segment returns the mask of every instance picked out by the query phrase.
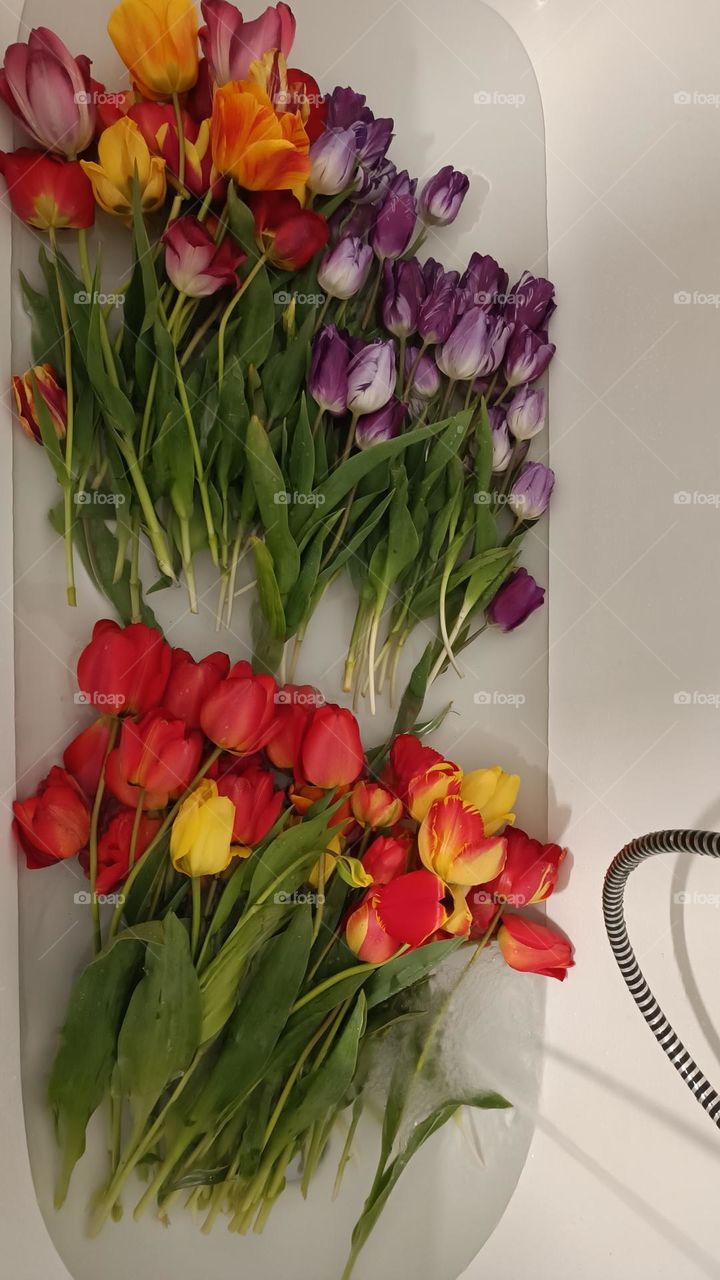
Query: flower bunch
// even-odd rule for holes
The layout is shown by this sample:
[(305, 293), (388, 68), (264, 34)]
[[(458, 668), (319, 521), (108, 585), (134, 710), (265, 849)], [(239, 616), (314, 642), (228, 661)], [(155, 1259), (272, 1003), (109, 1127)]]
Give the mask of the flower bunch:
[[(190, 1200), (206, 1209), (206, 1229), (225, 1211), (232, 1231), (264, 1224), (295, 1156), (302, 1153), (305, 1190), (328, 1141), (334, 1120), (353, 1103), (355, 1125), (377, 1030), (406, 1020), (429, 975), (464, 941), (481, 950), (495, 940), (510, 968), (562, 978), (573, 961), (570, 944), (550, 927), (519, 910), (544, 901), (556, 886), (564, 850), (532, 839), (513, 825), (519, 778), (496, 766), (467, 772), (408, 733), (368, 756), (352, 711), (326, 702), (312, 686), (284, 685), (219, 652), (197, 661), (148, 626), (99, 621), (77, 664), (80, 700), (100, 714), (71, 741), (34, 796), (14, 802), (16, 836), (32, 870), (79, 857), (88, 879), (95, 955), (75, 984), (49, 1084), (61, 1153), (55, 1204), (63, 1204), (92, 1113), (106, 1100), (114, 1134), (107, 1181), (92, 1205), (91, 1231), (102, 1228), (138, 1164), (150, 1162), (151, 1178), (135, 1212), (138, 1217), (155, 1198), (163, 1215), (179, 1189), (191, 1187)], [(353, 1239), (352, 1261), (375, 1218), (377, 1182)], [(433, 1042), (433, 1025), (416, 1068), (419, 1072)], [(493, 1093), (473, 1105), (508, 1105)], [(102, 927), (108, 898), (115, 908)]]
[[(109, 21), (109, 34), (129, 73), (130, 83), (113, 92), (92, 78), (88, 56), (71, 54), (58, 36), (42, 27), (8, 49), (0, 78), (0, 95), (28, 134), (28, 145), (0, 157), (13, 209), (34, 231), (49, 235), (50, 255), (41, 249), (42, 287), (22, 281), (33, 324), (33, 368), (12, 383), (24, 432), (44, 445), (63, 494), (52, 521), (64, 538), (69, 602), (75, 602), (75, 551), (126, 621), (154, 622), (140, 579), (140, 545), (149, 544), (161, 575), (153, 591), (184, 578), (191, 610), (200, 611), (194, 560), (205, 548), (218, 572), (217, 620), (231, 624), (239, 564), (247, 552), (258, 590), (253, 618), (255, 651), (269, 673), (277, 670), (290, 640), (295, 664), (311, 616), (332, 581), (347, 570), (358, 591), (343, 687), (370, 698), (394, 679), (408, 636), (419, 622), (435, 624), (435, 634), (412, 680), (418, 696), (490, 622), (510, 630), (542, 603), (543, 590), (517, 568), (521, 540), (549, 505), (554, 473), (527, 453), (546, 423), (546, 396), (541, 381), (555, 350), (546, 330), (555, 305), (552, 283), (524, 272), (514, 285), (492, 255), (473, 253), (462, 274), (425, 255), (462, 211), (470, 180), (448, 164), (419, 186), (389, 155), (394, 126), (348, 86), (324, 95), (309, 72), (289, 65), (295, 32), (294, 14), (282, 1), (248, 22), (228, 0), (201, 0), (202, 24), (191, 0), (121, 0)], [(105, 293), (88, 237), (99, 208), (95, 240), (107, 235), (107, 214), (128, 244), (128, 278)], [(72, 232), (77, 238), (77, 259), (58, 241)]]

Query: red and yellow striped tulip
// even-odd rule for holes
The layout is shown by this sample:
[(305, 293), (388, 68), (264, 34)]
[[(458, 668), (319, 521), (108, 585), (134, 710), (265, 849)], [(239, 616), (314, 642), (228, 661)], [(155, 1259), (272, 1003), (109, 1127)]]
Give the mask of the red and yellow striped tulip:
[(418, 844), (421, 861), (426, 868), (442, 878), (447, 885), (473, 886), (493, 878), (501, 871), (506, 855), (506, 842), (504, 838), (486, 835), (482, 815), (458, 796), (451, 795), (433, 802), (419, 829)]

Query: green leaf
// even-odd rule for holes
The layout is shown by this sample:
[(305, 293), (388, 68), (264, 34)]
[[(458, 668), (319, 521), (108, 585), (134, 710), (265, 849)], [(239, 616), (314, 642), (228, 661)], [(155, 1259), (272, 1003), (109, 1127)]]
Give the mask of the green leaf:
[(56, 431), (47, 405), (41, 393), (34, 369), (31, 373), (31, 379), (33, 402), (43, 443), (47, 454), (59, 482), (63, 488), (72, 484), (72, 477), (68, 475), (59, 437)]
[(62, 327), (57, 300), (57, 293), (41, 293), (32, 286), (21, 271), (19, 277), (26, 310), (31, 319), (31, 339), (33, 360), (35, 364), (47, 362), (57, 369), (62, 369), (64, 361)]
[(187, 1070), (199, 1045), (201, 1021), (200, 987), (192, 961), (187, 932), (172, 913), (164, 920), (164, 942), (158, 946), (148, 946), (145, 961), (145, 975), (134, 991), (118, 1037), (118, 1085), (130, 1102), (135, 1134), (140, 1134), (150, 1113), (167, 1086)]
[(109, 1086), (114, 1065), (118, 1034), (129, 998), (140, 968), (143, 951), (142, 942), (130, 940), (101, 954), (87, 966), (74, 985), (49, 1082), (49, 1102), (54, 1115), (57, 1136), (62, 1155), (61, 1169), (55, 1190), (55, 1207), (59, 1208), (64, 1202), (74, 1166), (85, 1150), (85, 1133), (88, 1121), (101, 1102)]
[(369, 1010), (405, 988), (414, 984), (437, 967), (440, 962), (462, 944), (463, 938), (452, 938), (447, 940), (429, 943), (414, 951), (400, 955), (384, 964), (373, 973), (366, 989)]
[(277, 585), (282, 595), (291, 588), (299, 573), (300, 559), (298, 547), (289, 529), (287, 499), (284, 477), (276, 460), (264, 426), (254, 414), (248, 423), (246, 443), (246, 456), (264, 531), (266, 544), (272, 557)]
[(272, 349), (276, 317), (272, 286), (266, 269), (263, 267), (248, 286), (238, 305), (237, 319), (230, 320), (226, 336), (226, 354), (238, 356), (246, 365), (252, 365), (257, 369), (261, 367)]
[(314, 857), (318, 857), (329, 841), (329, 823), (333, 810), (328, 809), (316, 817), (307, 818), (300, 824), (282, 832), (267, 848), (257, 863), (250, 886), (249, 904), (254, 903), (276, 885), (276, 892), (291, 892), (303, 881), (304, 873), (311, 869)]
[(255, 220), (252, 212), (239, 196), (235, 186), (232, 181), (228, 186), (227, 199), (227, 217), (233, 236), (248, 255), (248, 262), (251, 267), (260, 255), (256, 239), (255, 226)]
[[(295, 494), (309, 494), (312, 490), (315, 468), (315, 447), (308, 415), (306, 398), (303, 392), (297, 418), (293, 432), (289, 459), (288, 476), (292, 490)], [(292, 509), (291, 520), (295, 513), (300, 507)]]
[(159, 293), (153, 253), (150, 245), (142, 209), (140, 185), (136, 169), (132, 182), (132, 197), (133, 205), (132, 218), (133, 234), (136, 262), (139, 266), (142, 280), (145, 310), (145, 314), (141, 324), (140, 335), (153, 327), (158, 310), (159, 300)]
[(232, 1013), (237, 1001), (239, 981), (251, 958), (257, 951), (278, 929), (292, 907), (283, 903), (270, 902), (258, 907), (253, 913), (243, 916), (212, 961), (203, 972), (200, 981), (202, 1005), (202, 1026), (200, 1036), (200, 1044), (205, 1044), (221, 1030)]
[(296, 401), (301, 387), (304, 383), (307, 373), (311, 341), (315, 322), (314, 311), (307, 315), (296, 335), (284, 350), (278, 352), (265, 363), (262, 376), (263, 391), (270, 421), (276, 421), (288, 414)]
[(281, 659), (285, 636), (285, 615), (271, 555), (262, 540), (254, 537), (250, 539), (255, 564), (257, 595), (257, 613), (253, 617), (253, 635), (254, 665), (256, 670), (272, 673)]

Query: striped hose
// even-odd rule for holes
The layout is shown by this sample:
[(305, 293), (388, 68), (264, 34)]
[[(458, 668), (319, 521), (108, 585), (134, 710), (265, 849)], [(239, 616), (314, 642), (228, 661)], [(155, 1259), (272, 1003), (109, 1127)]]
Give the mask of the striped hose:
[(632, 870), (647, 858), (664, 853), (679, 852), (720, 857), (720, 833), (688, 830), (673, 830), (652, 833), (632, 841), (615, 857), (606, 874), (603, 893), (603, 908), (607, 934), (617, 963), (633, 998), (663, 1050), (697, 1100), (716, 1125), (720, 1129), (720, 1097), (690, 1055), (663, 1013), (643, 976), (628, 938), (624, 912), (624, 894), (626, 882)]

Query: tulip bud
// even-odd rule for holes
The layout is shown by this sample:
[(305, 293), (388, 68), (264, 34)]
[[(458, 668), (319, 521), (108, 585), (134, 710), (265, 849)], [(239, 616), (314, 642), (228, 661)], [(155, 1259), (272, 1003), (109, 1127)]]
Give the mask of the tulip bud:
[(102, 716), (77, 735), (66, 747), (63, 756), (64, 767), (76, 780), (87, 796), (94, 796), (101, 776), (110, 739), (110, 729), (111, 721), (109, 717)]
[[(520, 784), (520, 776), (507, 774), (499, 765), (489, 768), (475, 770), (463, 777), (460, 793), (464, 802), (470, 805), (481, 814), (486, 835), (493, 835), (502, 830), (508, 823), (512, 824), (515, 820), (515, 814), (511, 811), (517, 798)], [(478, 877), (478, 883), (482, 882), (483, 877)]]
[(395, 955), (402, 946), (419, 946), (442, 926), (447, 916), (442, 900), (445, 894), (445, 886), (440, 878), (424, 869), (399, 876), (388, 883), (369, 890), (360, 906), (351, 914), (346, 927), (346, 942), (362, 962), (381, 963)]
[(362, 862), (366, 871), (372, 878), (375, 885), (386, 884), (408, 870), (413, 840), (409, 834), (401, 833), (397, 835), (379, 836), (371, 843), (363, 856)]
[(566, 978), (568, 968), (573, 966), (572, 946), (564, 937), (552, 929), (537, 922), (512, 913), (505, 913), (498, 935), (498, 944), (504, 959), (511, 968), (523, 972), (530, 972), (562, 980)]
[(399, 338), (407, 338), (415, 332), (420, 307), (425, 295), (423, 273), (416, 258), (406, 261), (385, 259), (383, 266), (383, 293), (382, 310), (383, 322), (387, 330)]
[(329, 233), (327, 221), (321, 215), (310, 210), (303, 209), (296, 197), (287, 190), (257, 192), (248, 199), (254, 215), (256, 234), (261, 240), (270, 261), (283, 269), (295, 271), (306, 265), (315, 254), (327, 244)]
[(328, 196), (336, 195), (351, 186), (357, 162), (356, 136), (352, 129), (332, 130), (323, 133), (312, 145), (309, 152), (311, 165), (310, 173), (307, 180), (307, 184), (311, 191)]
[(391, 183), (385, 200), (377, 216), (371, 235), (371, 243), (377, 258), (400, 258), (411, 241), (417, 218), (415, 194), (416, 180), (410, 180), (407, 172), (403, 171), (396, 176)]
[(109, 16), (108, 31), (112, 41), (145, 99), (166, 98), (193, 88), (198, 76), (198, 55), (197, 48), (198, 28), (197, 15), (192, 0), (175, 0), (173, 5), (146, 4), (139, 0), (122, 0)]
[(508, 503), (518, 519), (525, 521), (536, 520), (542, 515), (548, 506), (555, 482), (554, 472), (539, 462), (526, 463), (513, 485), (508, 498)]
[(433, 764), (443, 762), (443, 756), (433, 748), (423, 745), (419, 738), (410, 733), (397, 735), (391, 746), (389, 763), (383, 776), (383, 782), (388, 786), (407, 804), (410, 784), (414, 778), (426, 772)]
[(420, 196), (419, 207), (420, 217), (426, 224), (436, 226), (446, 226), (451, 224), (457, 216), (469, 188), (469, 180), (466, 175), (454, 169), (451, 165), (446, 165), (426, 183)]
[(459, 767), (446, 759), (432, 764), (409, 780), (407, 791), (407, 805), (411, 815), (416, 821), (421, 822), (434, 802), (449, 795), (459, 795), (463, 775)]
[(163, 204), (166, 192), (165, 160), (151, 154), (137, 124), (127, 117), (123, 117), (102, 133), (98, 143), (98, 162), (80, 161), (83, 171), (91, 183), (97, 204), (107, 212), (128, 220), (132, 217), (134, 180), (139, 184), (141, 208), (144, 214), (154, 212)]
[(527, 382), (532, 382), (545, 372), (556, 350), (555, 345), (547, 342), (545, 335), (540, 335), (518, 322), (507, 346), (504, 369), (506, 380), (509, 386), (515, 387)]
[(182, 803), (172, 826), (170, 841), (170, 855), (175, 870), (194, 878), (209, 875), (216, 875), (227, 869), (232, 859), (231, 845), (235, 812), (232, 800), (219, 794), (217, 785), (211, 780), (205, 778)]
[(544, 603), (545, 592), (525, 569), (521, 568), (510, 575), (501, 586), (491, 602), (487, 611), (489, 620), (507, 633), (520, 625), (537, 609)]
[(199, 767), (203, 749), (202, 733), (188, 729), (183, 721), (171, 716), (162, 709), (156, 708), (137, 721), (127, 718), (123, 720), (119, 744), (108, 756), (105, 767), (105, 781), (110, 792), (123, 804), (134, 809), (140, 804), (146, 809), (162, 809), (188, 787)]
[(395, 824), (402, 816), (403, 807), (401, 801), (379, 783), (367, 780), (356, 783), (353, 790), (351, 802), (353, 815), (361, 825), (373, 828), (386, 828)]
[(347, 406), (353, 414), (369, 414), (383, 408), (388, 402), (395, 388), (396, 376), (396, 362), (394, 344), (390, 341), (365, 344), (352, 359), (348, 366), (348, 393)]
[(278, 817), (284, 798), (284, 791), (274, 791), (272, 775), (268, 771), (250, 766), (243, 774), (228, 774), (217, 781), (218, 793), (231, 799), (234, 809), (232, 843), (253, 848), (262, 841)]
[(506, 842), (501, 836), (487, 834), (481, 813), (457, 795), (450, 795), (433, 802), (422, 822), (418, 834), (418, 849), (423, 866), (436, 874), (446, 883), (470, 886), (490, 879), (499, 874), (505, 859)]
[(399, 435), (408, 413), (408, 406), (393, 396), (384, 407), (374, 412), (360, 417), (356, 425), (355, 441), (360, 448), (368, 448), (377, 443), (395, 438)]
[(193, 298), (205, 298), (228, 286), (234, 289), (239, 287), (237, 271), (247, 256), (228, 235), (218, 246), (205, 227), (194, 217), (187, 215), (172, 222), (161, 239), (166, 246), (165, 265), (169, 279), (179, 292)]
[(345, 235), (336, 245), (325, 253), (318, 269), (318, 283), (327, 295), (344, 300), (351, 298), (363, 288), (373, 259), (372, 249), (357, 236)]
[(224, 749), (242, 755), (249, 755), (262, 748), (272, 735), (277, 720), (276, 703), (277, 686), (273, 677), (254, 673), (248, 662), (236, 663), (224, 680), (205, 699), (200, 710), (200, 723), (203, 731), (210, 740)]
[(247, 79), (253, 62), (259, 59), (269, 50), (279, 50), (286, 59), (293, 45), (296, 24), (292, 11), (285, 2), (269, 6), (257, 19), (245, 21), (236, 6), (225, 0), (202, 0), (201, 7), (205, 25), (199, 32), (201, 46), (210, 66), (215, 85), (221, 86), (229, 82)]
[(67, 425), (67, 397), (52, 366), (45, 364), (34, 367), (22, 376), (12, 376), (12, 387), (18, 419), (25, 434), (42, 445), (42, 437), (36, 409), (35, 396), (37, 388), (50, 415), (56, 433), (59, 439), (64, 439)]
[(512, 288), (505, 306), (505, 314), (508, 321), (527, 326), (530, 330), (537, 330), (549, 320), (555, 309), (553, 284), (547, 279), (534, 277), (531, 273), (526, 271)]
[[(160, 829), (161, 819), (143, 814), (136, 826), (136, 812), (131, 809), (123, 809), (113, 817), (98, 841), (96, 894), (110, 894), (125, 881), (130, 869), (130, 854), (133, 853), (133, 863), (141, 857)], [(79, 860), (87, 872), (89, 868), (89, 857), (82, 853)], [(136, 827), (134, 850), (132, 844), (133, 832)]]
[(507, 423), (512, 436), (518, 441), (529, 440), (542, 431), (545, 424), (546, 396), (544, 389), (532, 389), (527, 385), (518, 389), (507, 408)]
[(44, 230), (89, 228), (94, 223), (95, 205), (92, 187), (79, 162), (61, 160), (53, 156), (41, 154), (30, 148), (20, 148), (12, 153), (0, 152), (0, 173), (5, 179), (13, 212), (29, 225)]
[(471, 307), (456, 323), (448, 338), (438, 351), (436, 357), (439, 368), (454, 381), (467, 381), (495, 371), (502, 362), (513, 329), (502, 318), (491, 316), (482, 307)]
[(513, 447), (503, 409), (492, 408), (488, 411), (491, 426), (492, 438), (492, 471), (501, 474), (507, 470), (513, 455)]
[(189, 727), (200, 728), (200, 710), (205, 700), (227, 675), (230, 664), (229, 656), (221, 652), (214, 652), (196, 663), (189, 653), (181, 649), (174, 649), (172, 653), (172, 669), (163, 698), (163, 705), (172, 715), (184, 720)]
[(350, 350), (345, 337), (339, 333), (334, 325), (328, 325), (323, 327), (315, 337), (313, 343), (311, 364), (308, 380), (308, 390), (321, 409), (335, 416), (341, 416), (346, 412), (348, 391), (348, 366), (350, 358)]
[(123, 627), (113, 621), (104, 619), (95, 624), (91, 640), (80, 655), (77, 667), (78, 684), (84, 701), (111, 715), (123, 712), (143, 715), (161, 702), (166, 688), (172, 663), (172, 652), (159, 631), (140, 622)]

